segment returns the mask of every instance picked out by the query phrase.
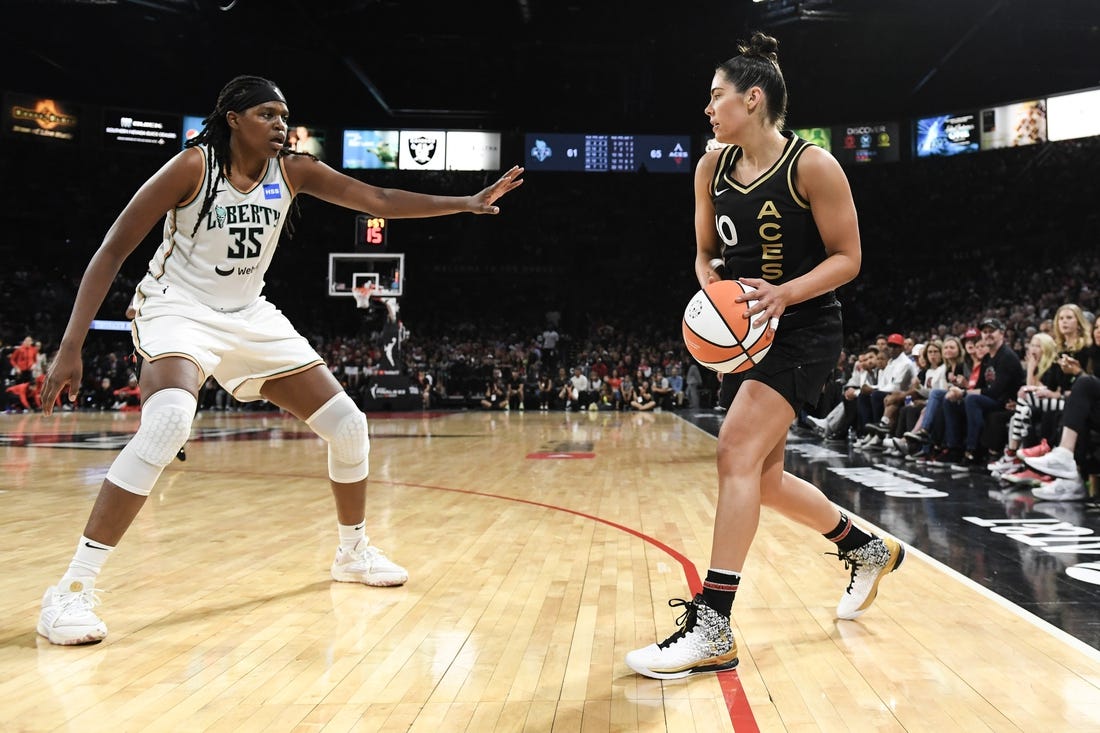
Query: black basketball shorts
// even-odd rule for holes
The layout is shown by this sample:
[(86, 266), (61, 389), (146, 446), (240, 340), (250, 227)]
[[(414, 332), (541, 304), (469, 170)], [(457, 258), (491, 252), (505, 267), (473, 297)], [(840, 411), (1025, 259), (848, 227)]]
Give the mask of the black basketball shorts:
[(826, 380), (830, 377), (843, 347), (843, 327), (839, 302), (821, 307), (816, 307), (785, 314), (781, 317), (771, 348), (761, 362), (746, 372), (723, 375), (720, 386), (719, 406), (726, 410), (730, 406), (739, 387), (746, 379), (764, 383), (784, 397), (797, 415), (807, 403), (816, 404)]

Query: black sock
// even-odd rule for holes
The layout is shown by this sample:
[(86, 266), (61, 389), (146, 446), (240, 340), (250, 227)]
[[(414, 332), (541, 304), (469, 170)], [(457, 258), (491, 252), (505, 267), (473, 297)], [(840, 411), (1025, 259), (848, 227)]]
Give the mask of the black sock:
[(733, 603), (741, 577), (740, 573), (709, 569), (703, 585), (703, 600), (706, 605), (727, 618), (730, 616)]
[(831, 531), (823, 536), (830, 541), (834, 542), (840, 551), (850, 551), (862, 546), (872, 540), (872, 536), (857, 527), (844, 512), (841, 512), (840, 523)]

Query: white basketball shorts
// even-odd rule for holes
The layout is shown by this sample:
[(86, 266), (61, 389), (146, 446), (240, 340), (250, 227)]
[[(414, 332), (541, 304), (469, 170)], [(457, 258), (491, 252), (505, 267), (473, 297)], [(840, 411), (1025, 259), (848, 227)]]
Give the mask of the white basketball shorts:
[(325, 362), (304, 337), (300, 335), (279, 309), (262, 297), (242, 309), (231, 312), (218, 311), (200, 302), (176, 285), (166, 285), (148, 276), (138, 286), (134, 302), (137, 313), (132, 324), (133, 341), (138, 354), (148, 362), (171, 356), (187, 358), (200, 368), (204, 381), (210, 375), (238, 400), (244, 402), (262, 399), (260, 392), (265, 380), (292, 375)]

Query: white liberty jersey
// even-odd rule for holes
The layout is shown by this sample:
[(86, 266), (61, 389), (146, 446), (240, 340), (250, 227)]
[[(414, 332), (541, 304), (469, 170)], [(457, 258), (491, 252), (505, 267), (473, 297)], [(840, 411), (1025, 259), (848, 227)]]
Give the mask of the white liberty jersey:
[(236, 311), (259, 299), (265, 283), (264, 276), (270, 265), (294, 194), (287, 181), (280, 157), (271, 159), (263, 179), (249, 191), (240, 191), (223, 178), (218, 183), (218, 188), (211, 207), (195, 228), (206, 192), (210, 151), (207, 145), (198, 145), (204, 157), (204, 179), (190, 200), (168, 212), (165, 220), (163, 241), (149, 263), (148, 274), (159, 284), (180, 288), (199, 302), (221, 311)]

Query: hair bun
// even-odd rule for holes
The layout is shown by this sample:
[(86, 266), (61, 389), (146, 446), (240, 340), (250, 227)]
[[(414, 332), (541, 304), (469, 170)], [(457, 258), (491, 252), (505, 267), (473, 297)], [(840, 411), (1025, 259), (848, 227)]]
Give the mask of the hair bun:
[(745, 55), (752, 55), (762, 57), (774, 62), (778, 62), (777, 54), (778, 46), (778, 42), (775, 38), (760, 31), (755, 31), (752, 35), (748, 47), (741, 52)]

